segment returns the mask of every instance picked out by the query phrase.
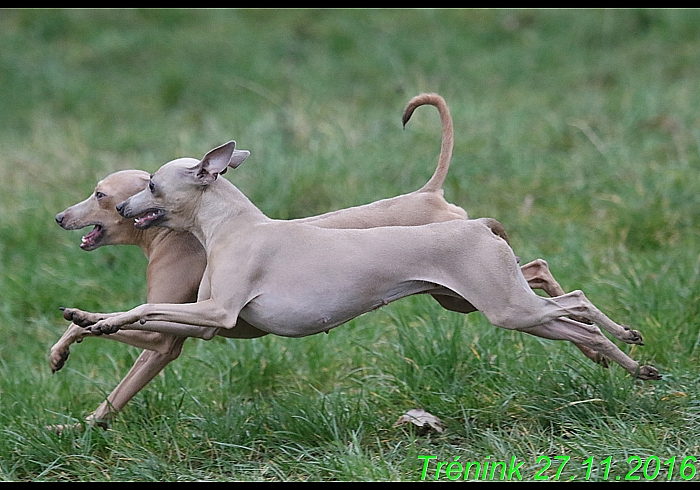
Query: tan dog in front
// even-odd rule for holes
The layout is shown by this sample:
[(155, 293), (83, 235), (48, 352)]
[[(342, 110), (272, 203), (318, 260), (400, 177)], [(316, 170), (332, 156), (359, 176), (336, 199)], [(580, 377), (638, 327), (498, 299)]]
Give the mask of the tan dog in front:
[[(626, 355), (599, 330), (598, 325), (623, 342), (642, 344), (640, 332), (618, 324), (599, 311), (580, 290), (549, 299), (535, 294), (529, 286), (507, 241), (496, 235), (484, 220), (455, 219), (418, 226), (397, 226), (356, 229), (323, 228), (310, 223), (269, 219), (226, 179), (219, 176), (230, 167), (237, 168), (250, 154), (236, 149), (233, 141), (209, 151), (201, 160), (181, 158), (165, 164), (150, 178), (149, 187), (116, 206), (122, 217), (135, 220), (135, 227), (145, 230), (157, 225), (193, 233), (203, 245), (207, 256), (207, 265), (195, 304), (144, 304), (124, 313), (91, 313), (72, 308), (64, 309), (64, 317), (96, 334), (111, 334), (123, 330), (148, 331), (209, 340), (217, 335), (233, 338), (246, 338), (270, 333), (287, 337), (301, 337), (326, 331), (392, 301), (417, 293), (450, 299), (446, 303), (460, 311), (480, 310), (493, 325), (551, 339), (573, 341), (605, 356), (639, 379), (660, 379), (654, 366), (643, 366)], [(570, 319), (573, 314), (588, 320), (589, 324)]]
[[(161, 227), (138, 231), (133, 225), (133, 221), (121, 217), (114, 208), (118, 203), (144, 189), (148, 183), (149, 175), (144, 171), (133, 170), (114, 173), (99, 182), (93, 194), (88, 199), (69, 208), (55, 217), (58, 224), (69, 230), (95, 226), (83, 239), (80, 248), (89, 251), (104, 245), (123, 244), (138, 245), (148, 258), (147, 279), (147, 303), (188, 303), (196, 300), (198, 286), (206, 265), (204, 249), (194, 236), (186, 232), (178, 232)], [(418, 225), (455, 219), (466, 219), (467, 215), (462, 209), (448, 203), (443, 199), (442, 184), (448, 171), (453, 145), (453, 128), (448, 109), (442, 98), (434, 94), (423, 94), (411, 99), (404, 113), (403, 120), (405, 125), (415, 109), (424, 104), (434, 105), (438, 109), (443, 127), (442, 144), (437, 167), (434, 174), (425, 186), (415, 192), (365, 205), (298, 220), (322, 227), (349, 228), (366, 228), (375, 226)], [(88, 422), (105, 424), (141, 389), (170, 362), (179, 356), (185, 337), (155, 332), (128, 331), (124, 330), (105, 337), (145, 349), (127, 375), (96, 411), (88, 417)], [(559, 296), (565, 293), (551, 275), (544, 260), (539, 259), (522, 267), (523, 274), (533, 288), (543, 289), (551, 296)], [(95, 334), (73, 323), (51, 350), (51, 365), (53, 372), (61, 369), (69, 354), (69, 345)], [(447, 308), (465, 311), (467, 305), (447, 297), (435, 296)], [(597, 362), (607, 361), (600, 354), (580, 344), (576, 344), (586, 356)], [(489, 222), (494, 232), (505, 236), (499, 224), (494, 220)]]

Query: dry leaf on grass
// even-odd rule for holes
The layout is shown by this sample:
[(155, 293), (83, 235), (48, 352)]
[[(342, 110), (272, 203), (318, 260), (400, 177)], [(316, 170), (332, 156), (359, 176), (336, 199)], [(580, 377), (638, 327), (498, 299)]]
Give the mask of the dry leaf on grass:
[(420, 408), (416, 408), (407, 411), (393, 424), (393, 428), (409, 422), (425, 430), (433, 429), (440, 433), (443, 432), (443, 423), (440, 419)]

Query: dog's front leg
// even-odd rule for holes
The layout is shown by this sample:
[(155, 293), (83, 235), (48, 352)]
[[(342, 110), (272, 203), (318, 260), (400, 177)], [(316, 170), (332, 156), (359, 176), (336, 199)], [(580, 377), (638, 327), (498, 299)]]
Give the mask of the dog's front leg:
[(159, 352), (154, 350), (143, 350), (128, 373), (107, 398), (86, 420), (89, 425), (96, 425), (105, 428), (113, 417), (144, 387), (171, 362), (179, 357), (182, 350), (182, 346), (186, 338), (164, 335), (160, 335)]
[[(133, 329), (125, 329), (112, 335), (103, 337), (108, 339), (132, 346), (157, 352), (164, 355), (168, 354), (171, 350), (171, 342), (167, 340), (167, 333), (169, 332), (160, 332), (166, 335), (161, 335), (152, 331), (140, 331)], [(91, 331), (89, 327), (85, 328), (75, 324), (71, 323), (60, 339), (51, 348), (49, 359), (52, 371), (54, 373), (61, 369), (67, 360), (70, 353), (70, 346), (74, 343), (79, 343), (88, 337), (96, 337), (100, 335)]]
[(85, 337), (91, 335), (88, 330), (74, 323), (71, 323), (59, 340), (52, 346), (50, 353), (50, 362), (52, 373), (56, 372), (62, 368), (67, 360), (70, 353), (70, 345), (81, 342)]
[[(180, 355), (186, 337), (181, 337), (147, 331), (121, 331), (104, 338), (143, 348), (143, 350), (130, 370), (108, 397), (95, 411), (86, 418), (86, 424), (92, 426), (107, 427), (110, 421), (132, 398), (166, 366)], [(68, 346), (73, 342), (78, 342), (86, 337), (95, 336), (88, 329), (72, 324), (51, 350), (51, 363), (53, 372), (61, 369), (69, 354)], [(59, 433), (70, 427), (79, 428), (81, 424), (71, 426), (61, 425), (48, 426), (49, 429)]]
[[(209, 299), (196, 303), (174, 304), (144, 304), (136, 307), (126, 312), (112, 314), (87, 327), (94, 333), (111, 334), (117, 331), (125, 325), (132, 325), (133, 330), (136, 323), (144, 324), (151, 321), (175, 323), (185, 326), (222, 328), (227, 329), (234, 329), (240, 309), (227, 310), (221, 307), (215, 300)], [(64, 316), (68, 313), (71, 317), (77, 315), (82, 317), (86, 314), (80, 310), (74, 309), (65, 309)], [(180, 333), (172, 332), (173, 334), (180, 335)], [(147, 327), (141, 330), (149, 330)]]
[(87, 328), (101, 320), (116, 314), (114, 313), (95, 313), (87, 312), (74, 308), (67, 308), (61, 307), (60, 309), (64, 318), (69, 321), (80, 327)]
[[(171, 362), (180, 355), (185, 337), (177, 337), (165, 335), (158, 335), (152, 340), (156, 343), (152, 346), (159, 351), (144, 349), (141, 353), (128, 373), (102, 404), (93, 412), (87, 416), (85, 421), (88, 426), (108, 427), (110, 422), (138, 392)], [(46, 428), (55, 432), (60, 433), (67, 429), (81, 428), (81, 423), (71, 425), (53, 425)], [(74, 327), (86, 331), (80, 327), (73, 325)]]

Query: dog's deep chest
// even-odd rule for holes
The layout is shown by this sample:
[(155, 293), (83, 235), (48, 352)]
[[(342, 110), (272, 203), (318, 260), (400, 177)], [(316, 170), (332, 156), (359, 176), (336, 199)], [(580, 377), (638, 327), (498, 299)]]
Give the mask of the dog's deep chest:
[(309, 291), (307, 288), (303, 294), (297, 294), (293, 291), (271, 291), (257, 296), (244, 307), (240, 314), (243, 319), (260, 330), (283, 336), (300, 337), (322, 332), (341, 325), (358, 316), (406, 296), (434, 290), (434, 285), (420, 281), (405, 281), (379, 291), (376, 287), (359, 287), (352, 290), (323, 290)]

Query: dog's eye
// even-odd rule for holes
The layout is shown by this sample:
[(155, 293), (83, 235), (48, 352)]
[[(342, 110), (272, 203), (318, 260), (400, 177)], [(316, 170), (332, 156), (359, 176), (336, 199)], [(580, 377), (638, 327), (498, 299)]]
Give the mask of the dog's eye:
[(95, 192), (95, 196), (98, 200), (103, 198), (104, 196), (105, 198), (105, 194), (101, 192), (97, 191)]

